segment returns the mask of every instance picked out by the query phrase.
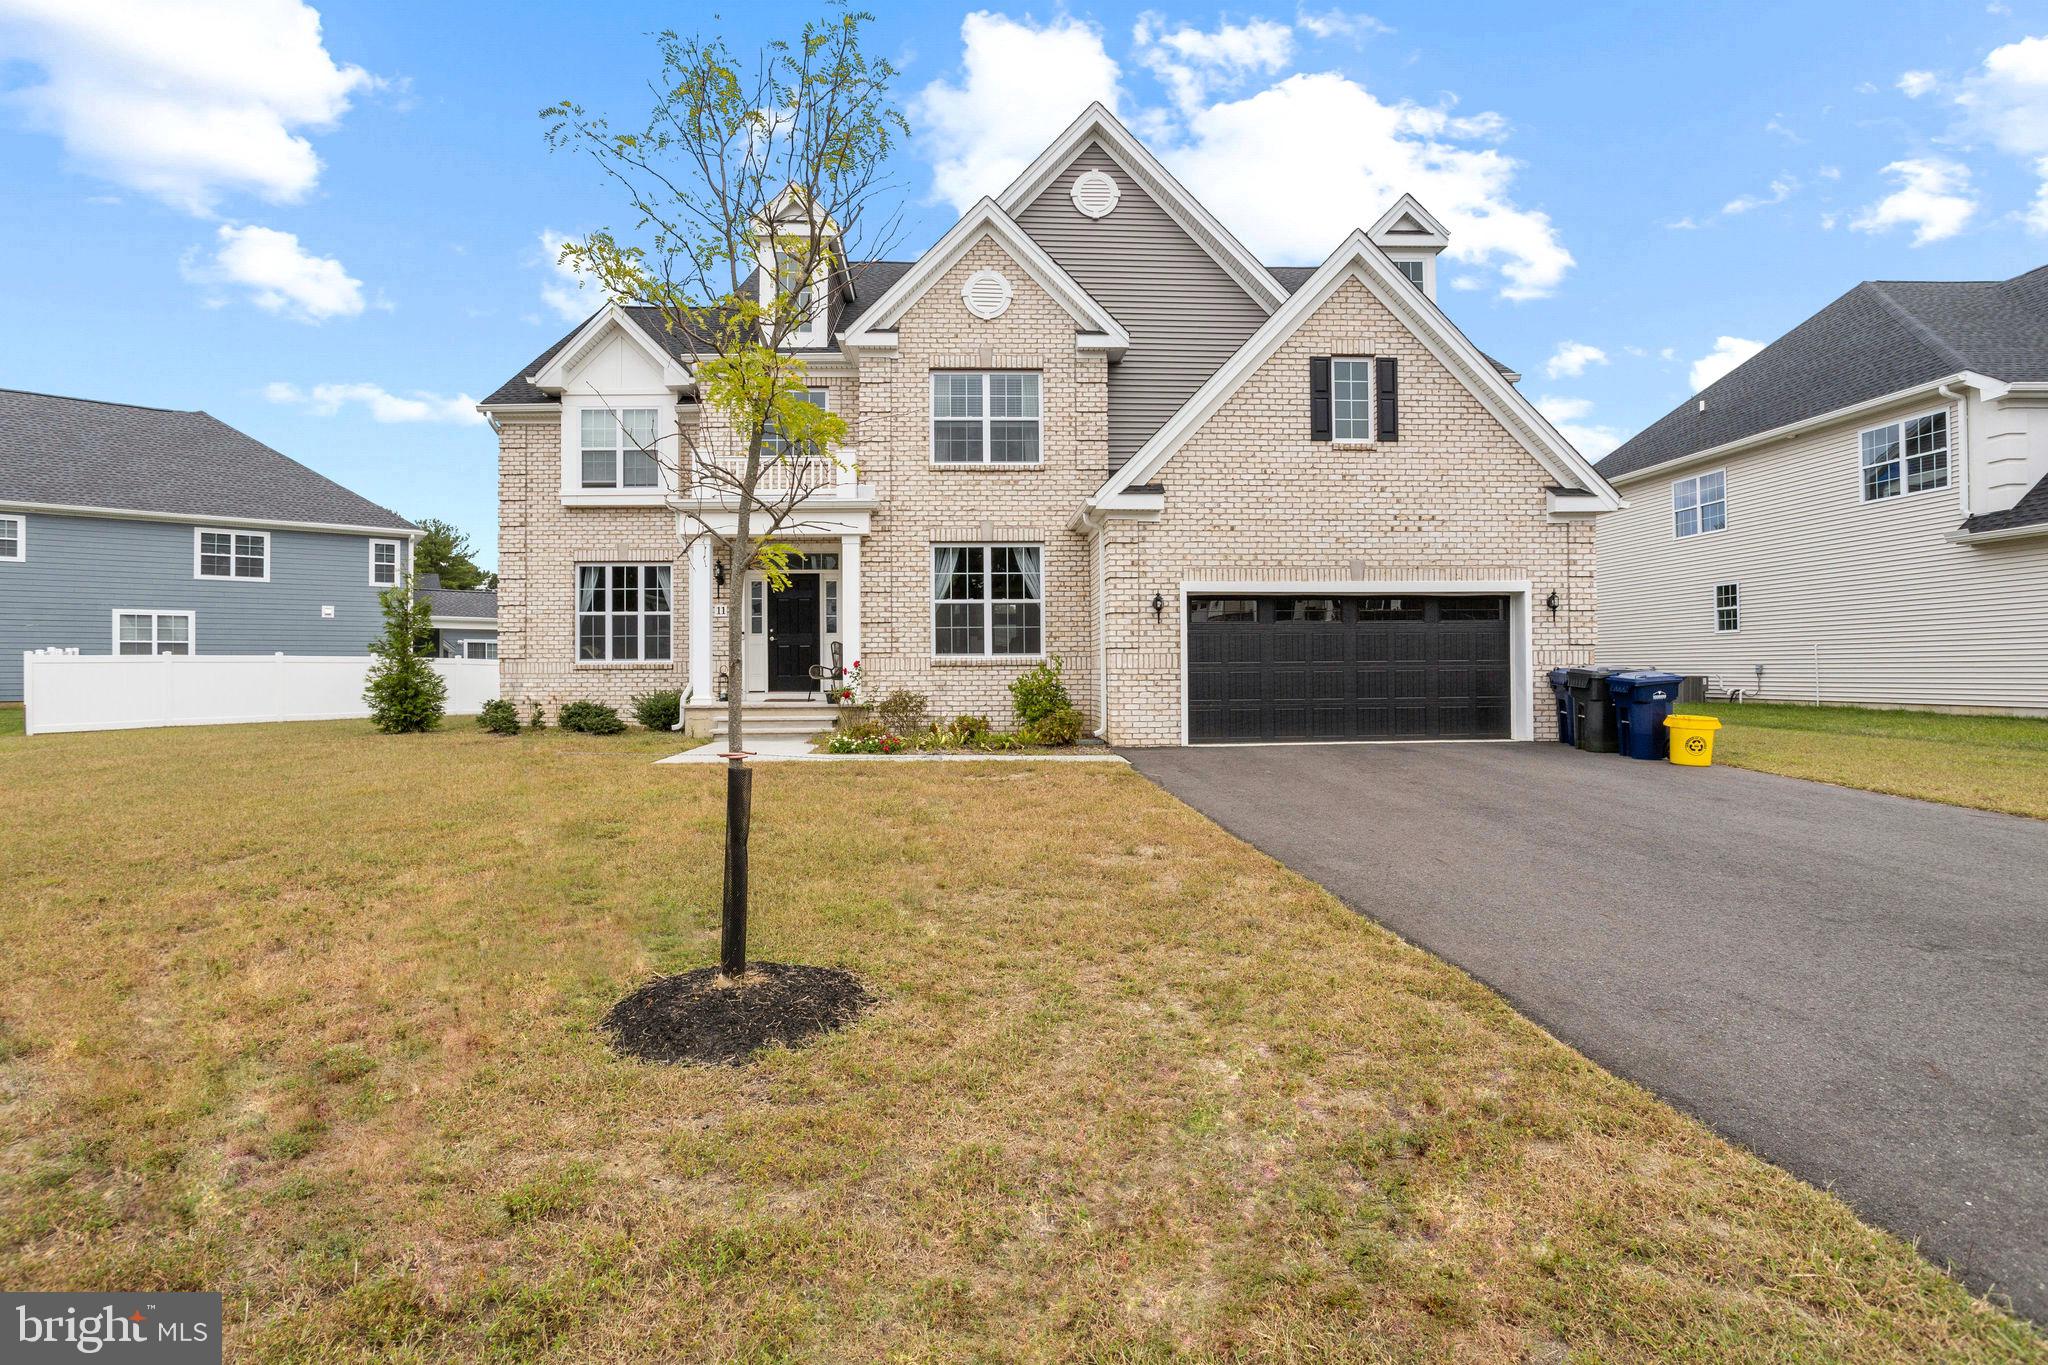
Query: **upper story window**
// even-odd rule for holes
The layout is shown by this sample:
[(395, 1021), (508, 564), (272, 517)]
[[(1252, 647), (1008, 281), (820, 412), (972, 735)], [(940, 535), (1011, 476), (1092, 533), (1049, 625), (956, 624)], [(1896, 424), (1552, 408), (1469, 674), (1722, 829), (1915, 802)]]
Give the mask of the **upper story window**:
[(1411, 258), (1399, 258), (1393, 262), (1404, 276), (1419, 289), (1425, 289), (1425, 266), (1422, 260)]
[(1943, 411), (1864, 431), (1860, 435), (1863, 501), (1868, 501), (1946, 487), (1949, 482), (1948, 413)]
[(1033, 372), (934, 372), (931, 376), (933, 434), (931, 459), (938, 464), (989, 464), (1032, 465), (1041, 463), (1041, 422), (1040, 375)]
[(401, 576), (401, 542), (394, 540), (371, 540), (369, 544), (369, 584), (375, 587), (390, 587), (398, 584)]
[[(763, 433), (763, 455), (770, 461), (787, 457), (807, 458), (814, 453), (809, 447), (799, 448), (797, 444), (788, 441), (772, 422)], [(829, 408), (828, 391), (823, 388), (807, 388), (802, 395), (802, 399), (820, 408)]]
[(236, 531), (195, 528), (195, 578), (267, 581), (269, 577), (269, 533), (260, 531)]
[(1373, 360), (1369, 357), (1332, 357), (1331, 362), (1331, 437), (1336, 442), (1368, 442), (1372, 440), (1372, 406)]
[(579, 662), (668, 662), (671, 657), (671, 566), (659, 564), (607, 564), (577, 566), (576, 592), (577, 658)]
[(0, 561), (25, 561), (26, 538), (24, 518), (16, 515), (0, 515)]
[(192, 650), (195, 616), (190, 612), (146, 612), (116, 611), (114, 615), (114, 650), (120, 656), (188, 655)]
[(1725, 471), (1714, 471), (1673, 481), (1672, 501), (1675, 535), (1681, 538), (1721, 530), (1726, 526), (1726, 488)]
[(660, 486), (656, 444), (656, 408), (630, 408), (626, 409), (586, 408), (580, 412), (580, 486), (585, 489), (653, 489)]

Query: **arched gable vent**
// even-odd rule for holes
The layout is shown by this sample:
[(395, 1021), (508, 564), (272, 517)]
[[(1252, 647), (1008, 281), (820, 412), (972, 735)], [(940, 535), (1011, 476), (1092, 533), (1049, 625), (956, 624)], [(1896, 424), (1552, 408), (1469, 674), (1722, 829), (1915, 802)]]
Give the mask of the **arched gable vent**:
[(1076, 178), (1071, 189), (1071, 197), (1079, 212), (1092, 219), (1101, 219), (1114, 210), (1120, 200), (1120, 190), (1116, 179), (1100, 169), (1089, 169)]
[(975, 316), (985, 320), (997, 318), (1006, 311), (1013, 297), (1012, 286), (1005, 276), (993, 269), (981, 269), (971, 274), (963, 284), (962, 295), (966, 308)]

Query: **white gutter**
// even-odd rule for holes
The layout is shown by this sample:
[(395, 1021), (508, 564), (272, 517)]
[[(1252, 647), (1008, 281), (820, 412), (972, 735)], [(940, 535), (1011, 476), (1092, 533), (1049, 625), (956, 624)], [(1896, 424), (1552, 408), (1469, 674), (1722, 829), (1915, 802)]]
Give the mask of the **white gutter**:
[(410, 541), (420, 536), (419, 528), (294, 521), (272, 518), (253, 518), (217, 515), (5, 500), (0, 500), (0, 508), (49, 514), (198, 525), (301, 530), (313, 532), (400, 538)]
[(1970, 532), (1959, 529), (1946, 533), (1944, 539), (1951, 543), (1970, 544), (2018, 539), (2033, 536), (2048, 535), (2048, 520), (2024, 525), (1977, 532)]

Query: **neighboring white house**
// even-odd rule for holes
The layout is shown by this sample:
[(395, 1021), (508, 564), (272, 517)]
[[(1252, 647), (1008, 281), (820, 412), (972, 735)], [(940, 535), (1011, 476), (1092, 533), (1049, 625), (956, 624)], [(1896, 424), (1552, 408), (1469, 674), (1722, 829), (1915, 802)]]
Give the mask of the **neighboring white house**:
[(1613, 452), (1598, 467), (1630, 506), (1597, 522), (1600, 662), (1708, 675), (1712, 692), (1751, 688), (1767, 699), (2048, 713), (2048, 266), (2004, 282), (1864, 282)]

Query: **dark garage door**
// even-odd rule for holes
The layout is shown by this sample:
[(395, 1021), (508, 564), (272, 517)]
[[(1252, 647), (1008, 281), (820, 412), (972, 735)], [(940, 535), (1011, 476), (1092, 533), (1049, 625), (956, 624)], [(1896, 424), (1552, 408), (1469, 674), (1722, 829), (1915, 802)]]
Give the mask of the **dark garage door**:
[(1508, 738), (1511, 726), (1509, 641), (1506, 599), (1499, 597), (1356, 597), (1238, 596), (1189, 599), (1190, 739), (1196, 743), (1222, 742)]

